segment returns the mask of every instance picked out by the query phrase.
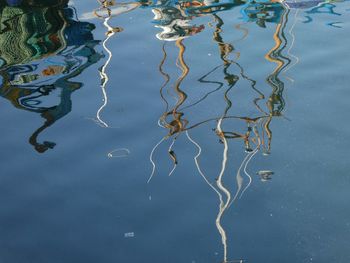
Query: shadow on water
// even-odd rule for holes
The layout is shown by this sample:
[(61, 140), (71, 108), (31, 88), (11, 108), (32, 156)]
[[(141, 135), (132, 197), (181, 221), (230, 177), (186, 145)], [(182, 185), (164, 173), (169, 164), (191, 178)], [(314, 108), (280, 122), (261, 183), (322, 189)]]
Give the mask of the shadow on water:
[[(42, 153), (54, 147), (56, 143), (49, 141), (38, 142), (39, 135), (58, 120), (67, 115), (72, 109), (71, 94), (82, 87), (83, 83), (70, 81), (81, 73), (87, 68), (98, 61), (103, 56), (95, 51), (95, 47), (99, 42), (93, 39), (92, 31), (95, 27), (92, 23), (77, 21), (76, 9), (68, 6), (68, 1), (51, 1), (31, 1), (29, 5), (24, 1), (9, 1), (10, 5), (2, 3), (0, 7), (0, 47), (1, 51), (0, 58), (1, 67), (0, 72), (2, 80), (0, 91), (0, 95), (11, 102), (16, 108), (40, 114), (45, 121), (30, 137), (29, 141), (34, 147), (37, 152)], [(59, 102), (54, 101), (59, 97)]]

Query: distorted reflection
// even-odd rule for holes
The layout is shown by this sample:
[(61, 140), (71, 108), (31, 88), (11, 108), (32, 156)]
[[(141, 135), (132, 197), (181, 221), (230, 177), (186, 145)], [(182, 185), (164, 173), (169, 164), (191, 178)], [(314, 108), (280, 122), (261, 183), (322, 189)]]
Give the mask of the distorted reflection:
[[(151, 10), (154, 16), (152, 23), (159, 30), (155, 36), (162, 41), (161, 50), (162, 57), (159, 63), (158, 70), (163, 79), (160, 89), (160, 97), (165, 107), (158, 120), (158, 126), (165, 130), (166, 134), (158, 140), (150, 152), (149, 158), (152, 168), (148, 183), (155, 179), (158, 168), (157, 153), (161, 145), (166, 144), (169, 161), (172, 166), (164, 173), (169, 176), (174, 175), (179, 164), (179, 156), (175, 149), (178, 138), (183, 135), (198, 150), (193, 159), (199, 174), (211, 190), (215, 192), (218, 198), (218, 210), (215, 220), (217, 230), (220, 235), (223, 249), (223, 263), (234, 262), (245, 262), (244, 259), (232, 259), (228, 252), (229, 238), (222, 223), (223, 217), (232, 204), (241, 198), (251, 185), (255, 177), (263, 182), (271, 181), (274, 172), (268, 169), (260, 169), (253, 173), (249, 173), (249, 165), (256, 155), (270, 156), (273, 136), (271, 124), (276, 118), (285, 118), (284, 113), (286, 107), (284, 90), (285, 84), (281, 75), (298, 63), (299, 58), (291, 53), (295, 40), (293, 32), (299, 12), (304, 14), (307, 20), (303, 23), (312, 22), (312, 15), (323, 13), (337, 16), (342, 15), (335, 11), (335, 3), (328, 1), (242, 1), (238, 0), (224, 1), (217, 0), (189, 1), (146, 1), (121, 4), (110, 2), (102, 8), (109, 9), (108, 21), (111, 16), (130, 11), (138, 8)], [(221, 17), (221, 12), (230, 10), (234, 8), (240, 8), (242, 22), (234, 27), (244, 33), (240, 41), (244, 41), (250, 33), (248, 29), (244, 27), (244, 23), (256, 24), (259, 30), (266, 30), (272, 44), (267, 53), (261, 55), (274, 69), (266, 76), (263, 84), (249, 76), (249, 70), (238, 62), (242, 51), (237, 50), (233, 43), (224, 40), (224, 21)], [(204, 30), (212, 32), (212, 39), (218, 50), (217, 55), (222, 64), (209, 69), (201, 65), (208, 72), (198, 78), (199, 85), (210, 85), (214, 88), (198, 98), (186, 91), (192, 88), (185, 85), (192, 67), (187, 61), (186, 47), (188, 38), (201, 34)], [(214, 176), (206, 174), (205, 169), (201, 164), (200, 157), (203, 151), (201, 145), (194, 136), (190, 134), (193, 130), (202, 129), (209, 123), (216, 124), (214, 131), (222, 146), (221, 167)], [(193, 116), (197, 115), (194, 106), (203, 105), (210, 106), (209, 97), (220, 94), (224, 106), (221, 115), (213, 115), (198, 121)], [(246, 114), (234, 114), (236, 101), (232, 94), (234, 89), (241, 89), (243, 83), (248, 83), (253, 98), (246, 106)], [(233, 150), (231, 140), (242, 142), (242, 148), (235, 151), (244, 152), (243, 158), (229, 159), (229, 152)], [(239, 167), (234, 172), (237, 185), (227, 185), (225, 176), (233, 173), (228, 168), (231, 161)], [(181, 71), (175, 77), (166, 69), (166, 64)], [(169, 49), (176, 47), (176, 59), (172, 61), (172, 57), (168, 55)], [(114, 33), (113, 28), (105, 23), (107, 30), (107, 38)], [(288, 21), (294, 21), (288, 32), (291, 39), (287, 37)], [(199, 17), (207, 16), (210, 22), (206, 24)], [(270, 87), (270, 92), (262, 91), (265, 83)], [(339, 23), (335, 22), (327, 24), (339, 28)], [(294, 19), (290, 15), (296, 8)], [(289, 76), (284, 78), (294, 81)], [(269, 31), (272, 27), (274, 32)]]
[[(311, 23), (313, 20), (313, 16), (319, 14), (326, 14), (331, 15), (337, 17), (343, 15), (335, 10), (336, 6), (336, 3), (347, 1), (348, 0), (337, 0), (333, 1), (333, 0), (328, 1), (316, 0), (311, 0), (309, 1), (287, 1), (285, 2), (286, 6), (290, 9), (305, 10), (304, 15), (305, 20), (301, 22), (306, 23)], [(338, 28), (342, 27), (340, 22), (336, 21), (332, 21), (334, 22), (327, 22), (326, 25)]]
[[(281, 116), (285, 106), (283, 95), (284, 83), (280, 80), (279, 75), (290, 63), (290, 59), (281, 54), (288, 44), (284, 34), (289, 10), (282, 3), (259, 2), (226, 4), (203, 2), (187, 2), (172, 4), (167, 3), (163, 5), (152, 6), (156, 26), (163, 31), (157, 34), (159, 40), (174, 41), (178, 51), (178, 55), (175, 64), (182, 71), (172, 86), (170, 76), (165, 72), (163, 67), (167, 59), (166, 44), (162, 47), (163, 57), (159, 66), (159, 72), (165, 78), (160, 90), (160, 95), (165, 105), (165, 110), (158, 122), (159, 126), (168, 130), (168, 134), (156, 144), (150, 154), (152, 169), (148, 182), (155, 176), (157, 162), (154, 157), (156, 149), (165, 141), (170, 140), (168, 151), (169, 156), (173, 163), (173, 167), (168, 174), (173, 174), (178, 164), (178, 159), (173, 148), (176, 140), (184, 132), (188, 139), (198, 150), (194, 158), (196, 166), (200, 175), (211, 189), (217, 194), (219, 202), (218, 213), (215, 221), (223, 247), (223, 262), (243, 262), (243, 259), (230, 260), (228, 254), (228, 238), (222, 222), (223, 216), (232, 203), (241, 197), (251, 184), (253, 179), (246, 169), (255, 155), (260, 151), (264, 156), (271, 153), (272, 132), (270, 126), (273, 118)], [(223, 28), (224, 22), (219, 15), (218, 11), (232, 8), (238, 5), (243, 5), (241, 12), (246, 22), (254, 22), (260, 27), (265, 28), (267, 23), (276, 23), (276, 29), (272, 37), (275, 44), (264, 57), (270, 62), (276, 65), (272, 73), (266, 77), (266, 81), (271, 87), (271, 94), (267, 96), (257, 88), (257, 81), (250, 78), (243, 67), (230, 54), (235, 53), (238, 59), (240, 54), (231, 43), (225, 42), (223, 36)], [(214, 21), (208, 24), (213, 30), (213, 41), (218, 47), (218, 54), (222, 64), (210, 70), (198, 80), (201, 84), (209, 84), (217, 86), (192, 104), (185, 105), (188, 97), (181, 85), (191, 69), (185, 62), (185, 39), (204, 30), (204, 25), (195, 25), (191, 23), (193, 16), (210, 15)], [(190, 134), (190, 130), (199, 128), (203, 123), (216, 122), (215, 132), (223, 146), (221, 168), (216, 177), (215, 182), (209, 179), (200, 164), (201, 146)], [(206, 104), (206, 100), (211, 94), (221, 92), (223, 100), (226, 105), (221, 116), (210, 116), (206, 119), (193, 124), (186, 116), (194, 105)], [(256, 113), (243, 116), (231, 115), (234, 103), (230, 93), (234, 87), (239, 88), (241, 81), (248, 82), (255, 97), (251, 103)], [(236, 175), (237, 187), (225, 185), (224, 180), (225, 174), (232, 171), (227, 171), (231, 138), (242, 140), (246, 155), (240, 162)], [(176, 104), (172, 106), (164, 92), (170, 85), (175, 93)], [(273, 171), (263, 170), (256, 173), (263, 182), (271, 179)], [(245, 124), (246, 130), (242, 131), (225, 128), (225, 126), (241, 126), (234, 123), (238, 121)], [(221, 68), (223, 79), (215, 80), (210, 80), (211, 76)], [(265, 101), (266, 105), (266, 111), (261, 103)]]
[(74, 8), (68, 7), (68, 0), (50, 1), (22, 1), (8, 1), (8, 4), (1, 4), (0, 11), (1, 16), (0, 45), (1, 49), (0, 60), (0, 74), (2, 79), (0, 95), (10, 101), (16, 108), (40, 114), (45, 121), (29, 138), (29, 142), (33, 145), (37, 152), (42, 153), (55, 146), (55, 142), (47, 141), (39, 142), (38, 138), (42, 132), (71, 111), (72, 107), (71, 94), (84, 85), (79, 82), (74, 82), (69, 79), (77, 76), (87, 68), (99, 60), (102, 56), (94, 50), (98, 42), (93, 39), (92, 30), (96, 27), (91, 23), (75, 20), (76, 14)]
[[(103, 128), (111, 127), (102, 115), (108, 103), (109, 66), (114, 57), (110, 39), (123, 31), (123, 27), (112, 25), (113, 18), (137, 9), (152, 12), (154, 16), (151, 22), (157, 31), (153, 37), (161, 42), (158, 52), (162, 56), (157, 69), (163, 80), (159, 85), (159, 95), (164, 107), (159, 115), (157, 124), (165, 136), (159, 136), (149, 155), (151, 170), (147, 182), (151, 183), (159, 172), (157, 156), (161, 145), (167, 145), (166, 155), (171, 166), (164, 174), (175, 177), (181, 158), (176, 148), (180, 135), (196, 150), (196, 154), (191, 156), (201, 179), (216, 194), (218, 203), (217, 212), (214, 220), (222, 248), (222, 263), (246, 261), (229, 254), (230, 237), (226, 232), (223, 219), (229, 208), (251, 191), (251, 186), (257, 179), (266, 183), (274, 178), (274, 173), (270, 167), (254, 168), (256, 172), (250, 172), (250, 164), (259, 154), (268, 158), (273, 150), (273, 134), (272, 124), (278, 119), (286, 119), (285, 85), (284, 78), (293, 81), (289, 76), (280, 76), (300, 61), (291, 51), (296, 39), (293, 32), (299, 13), (306, 19), (302, 23), (312, 23), (316, 14), (342, 15), (335, 10), (337, 2), (316, 0), (305, 1), (201, 0), (167, 0), (151, 1), (143, 0), (125, 3), (106, 0), (98, 0), (98, 8), (81, 16), (85, 19), (100, 19), (105, 35), (100, 45), (106, 56), (102, 66), (98, 70), (101, 82), (102, 102), (96, 112), (96, 122)], [(55, 147), (55, 142), (38, 139), (39, 135), (72, 110), (71, 94), (84, 84), (70, 80), (104, 57), (95, 50), (100, 41), (94, 40), (92, 33), (95, 27), (92, 23), (78, 21), (75, 9), (68, 6), (68, 0), (29, 1), (13, 0), (0, 0), (0, 95), (11, 102), (16, 108), (40, 114), (45, 122), (29, 137), (29, 141), (40, 154)], [(247, 49), (240, 50), (235, 43), (229, 41), (224, 29), (225, 23), (243, 35), (238, 41), (244, 41), (252, 35), (250, 28), (268, 35), (270, 45), (258, 57), (272, 68), (259, 80), (254, 78), (250, 68), (241, 63), (240, 58)], [(216, 53), (211, 55), (220, 63), (215, 66), (200, 65), (201, 73), (196, 77), (198, 86), (207, 88), (198, 91), (186, 85), (193, 67), (189, 61), (189, 42), (205, 32), (210, 34), (209, 42), (215, 47)], [(219, 162), (220, 168), (213, 174), (209, 174), (201, 163), (201, 156), (204, 148), (194, 134), (199, 128), (205, 134), (211, 134), (220, 147), (220, 157), (212, 155), (212, 162)], [(238, 8), (241, 16), (240, 23), (234, 26), (224, 20), (224, 12)], [(106, 154), (110, 158), (123, 158), (130, 155), (130, 148), (117, 148)], [(236, 89), (248, 93), (243, 110), (235, 106), (240, 103), (233, 94)], [(212, 97), (220, 101), (217, 109), (200, 114), (197, 107), (211, 107)], [(227, 183), (228, 176), (234, 174), (235, 185)], [(341, 27), (338, 21), (326, 24), (333, 27)], [(176, 58), (169, 55), (170, 49), (175, 50)], [(208, 129), (208, 123), (214, 129)], [(294, 20), (290, 16), (294, 12)]]
[[(102, 43), (103, 48), (108, 55), (107, 59), (99, 71), (101, 80), (101, 88), (103, 96), (102, 100), (103, 102), (99, 109), (97, 110), (96, 115), (96, 119), (98, 124), (102, 127), (109, 128), (107, 122), (102, 119), (101, 114), (103, 110), (108, 104), (108, 97), (106, 89), (109, 78), (107, 72), (107, 68), (109, 64), (112, 59), (113, 55), (111, 51), (107, 46), (108, 40), (116, 34), (123, 31), (122, 27), (115, 26), (111, 26), (109, 23), (110, 19), (113, 17), (133, 10), (139, 6), (139, 4), (116, 4), (115, 1), (98, 0), (100, 7), (93, 12), (94, 16), (103, 20), (103, 24), (106, 29), (106, 37)], [(90, 14), (84, 14), (83, 17), (88, 18), (92, 18)]]

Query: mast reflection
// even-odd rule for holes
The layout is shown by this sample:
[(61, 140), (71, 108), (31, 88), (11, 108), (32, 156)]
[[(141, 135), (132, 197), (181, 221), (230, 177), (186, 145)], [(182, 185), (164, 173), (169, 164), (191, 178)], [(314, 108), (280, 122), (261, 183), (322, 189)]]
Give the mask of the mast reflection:
[(108, 97), (106, 89), (109, 78), (107, 71), (108, 66), (112, 59), (113, 55), (112, 51), (108, 48), (107, 44), (114, 35), (123, 31), (123, 28), (116, 26), (110, 25), (110, 20), (114, 17), (119, 15), (123, 13), (129, 12), (133, 10), (140, 5), (137, 3), (126, 4), (120, 3), (116, 3), (113, 1), (102, 0), (98, 0), (100, 6), (91, 14), (84, 14), (83, 17), (87, 18), (91, 18), (96, 17), (103, 20), (103, 25), (106, 29), (106, 37), (102, 42), (102, 46), (108, 55), (107, 59), (99, 71), (101, 80), (101, 88), (103, 96), (102, 100), (103, 102), (99, 109), (97, 110), (96, 115), (96, 121), (100, 126), (106, 128), (110, 128), (107, 122), (103, 120), (101, 116), (102, 112), (108, 103)]
[(1, 50), (0, 61), (0, 73), (2, 80), (0, 91), (0, 95), (11, 102), (16, 108), (37, 113), (45, 120), (42, 126), (35, 130), (29, 139), (29, 143), (34, 147), (37, 152), (41, 153), (53, 148), (56, 144), (50, 141), (39, 142), (38, 137), (49, 127), (69, 113), (72, 108), (71, 94), (82, 87), (82, 83), (69, 80), (79, 75), (87, 68), (98, 61), (103, 56), (95, 51), (95, 46), (99, 43), (93, 39), (92, 31), (95, 27), (91, 23), (75, 20), (76, 14), (73, 8), (68, 7), (68, 1), (47, 1), (15, 2), (9, 0), (9, 4), (1, 4), (0, 9), (2, 19), (0, 41)]
[[(244, 259), (230, 260), (228, 253), (228, 244), (229, 240), (222, 222), (222, 218), (229, 207), (237, 200), (242, 197), (253, 181), (253, 176), (248, 173), (248, 165), (258, 152), (268, 155), (271, 151), (272, 133), (270, 126), (273, 118), (281, 116), (285, 106), (283, 95), (284, 85), (278, 75), (290, 64), (290, 59), (282, 54), (287, 45), (287, 40), (284, 35), (289, 11), (280, 3), (249, 3), (237, 2), (226, 4), (203, 2), (183, 2), (176, 5), (166, 4), (153, 7), (152, 11), (155, 15), (155, 25), (163, 31), (157, 34), (158, 39), (166, 41), (175, 41), (178, 51), (178, 57), (176, 65), (180, 68), (182, 73), (174, 84), (174, 89), (176, 96), (176, 104), (172, 107), (166, 98), (164, 92), (171, 82), (170, 74), (165, 73), (163, 66), (167, 58), (166, 45), (162, 47), (163, 57), (159, 66), (159, 72), (164, 78), (164, 82), (160, 89), (160, 95), (165, 104), (166, 109), (158, 121), (159, 126), (168, 130), (168, 134), (159, 141), (151, 151), (150, 158), (153, 168), (148, 182), (152, 181), (156, 168), (154, 157), (155, 150), (165, 141), (172, 138), (168, 151), (174, 165), (169, 175), (173, 173), (178, 163), (173, 147), (176, 140), (181, 133), (185, 133), (188, 139), (198, 150), (193, 159), (200, 175), (211, 189), (217, 194), (219, 202), (215, 224), (220, 235), (223, 248), (223, 263), (232, 262), (244, 262)], [(276, 24), (276, 30), (272, 37), (276, 45), (264, 57), (270, 62), (276, 64), (276, 68), (266, 79), (272, 90), (271, 95), (265, 96), (257, 87), (257, 81), (250, 78), (241, 64), (229, 57), (234, 51), (239, 55), (232, 44), (224, 41), (223, 36), (223, 28), (224, 22), (217, 12), (231, 8), (241, 5), (246, 22), (254, 22), (260, 27), (265, 28), (267, 23)], [(180, 86), (190, 70), (184, 59), (184, 39), (204, 30), (204, 25), (197, 26), (191, 22), (194, 16), (210, 15), (214, 18), (213, 41), (218, 47), (218, 53), (222, 64), (212, 69), (198, 80), (202, 84), (210, 84), (218, 86), (193, 103), (186, 105), (188, 96)], [(209, 179), (200, 164), (201, 146), (190, 134), (190, 130), (197, 128), (206, 123), (216, 121), (215, 132), (223, 146), (221, 168), (214, 182)], [(240, 80), (248, 81), (253, 92), (256, 96), (252, 102), (257, 112), (254, 116), (242, 116), (230, 115), (234, 100), (231, 97), (230, 91), (238, 84)], [(205, 104), (208, 96), (216, 92), (222, 92), (225, 107), (221, 116), (214, 116), (197, 123), (191, 123), (185, 116), (187, 111), (192, 107), (201, 103)], [(236, 187), (225, 185), (224, 180), (226, 174), (232, 172), (227, 170), (229, 160), (230, 143), (231, 139), (242, 140), (246, 153), (236, 172)], [(228, 124), (233, 124), (238, 121), (245, 123), (246, 128), (245, 132), (224, 128)], [(210, 76), (218, 69), (222, 69), (223, 80), (209, 80)], [(265, 181), (271, 178), (273, 172), (267, 171), (261, 171), (257, 173)], [(260, 105), (260, 101), (266, 101), (266, 110)], [(232, 188), (237, 188), (234, 192)]]

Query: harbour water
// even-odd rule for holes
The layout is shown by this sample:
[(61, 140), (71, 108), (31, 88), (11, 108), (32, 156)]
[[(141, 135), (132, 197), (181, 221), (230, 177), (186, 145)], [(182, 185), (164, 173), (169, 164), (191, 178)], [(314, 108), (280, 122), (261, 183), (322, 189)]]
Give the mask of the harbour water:
[(349, 142), (350, 126), (347, 115), (349, 111), (350, 1), (243, 1), (239, 0), (131, 2), (84, 0), (3, 1), (0, 5), (0, 117), (1, 128), (0, 149), (0, 263), (116, 263), (160, 262), (173, 263), (215, 263), (244, 262), (259, 263), (350, 262), (350, 208)]

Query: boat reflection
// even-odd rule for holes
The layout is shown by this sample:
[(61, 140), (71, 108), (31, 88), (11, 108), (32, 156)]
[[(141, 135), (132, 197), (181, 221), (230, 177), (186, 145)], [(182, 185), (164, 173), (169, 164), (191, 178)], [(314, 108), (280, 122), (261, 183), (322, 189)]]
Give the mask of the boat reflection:
[(1, 82), (0, 95), (11, 102), (16, 108), (40, 114), (45, 121), (30, 137), (29, 141), (34, 147), (37, 152), (42, 153), (54, 147), (56, 143), (49, 141), (38, 142), (38, 138), (41, 133), (71, 111), (72, 107), (71, 94), (78, 89), (82, 87), (82, 83), (69, 80), (79, 75), (91, 65), (97, 62), (103, 56), (95, 51), (95, 47), (99, 42), (93, 39), (92, 31), (95, 27), (93, 24), (76, 20), (75, 9), (68, 7), (68, 0), (33, 1), (29, 2), (23, 1), (7, 1), (11, 4), (0, 4), (1, 16), (0, 45), (1, 49), (0, 62), (0, 70)]

